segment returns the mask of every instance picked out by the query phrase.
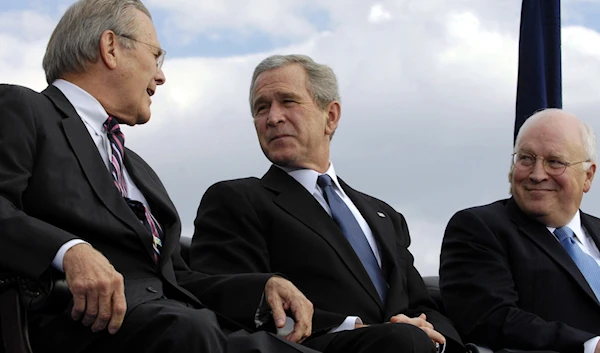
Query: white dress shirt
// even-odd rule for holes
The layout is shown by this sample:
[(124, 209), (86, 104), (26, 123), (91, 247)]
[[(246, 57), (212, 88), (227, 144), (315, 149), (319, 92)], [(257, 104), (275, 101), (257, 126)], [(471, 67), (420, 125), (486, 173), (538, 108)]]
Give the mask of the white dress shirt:
[[(574, 233), (575, 235), (574, 239), (577, 245), (581, 248), (583, 252), (591, 256), (598, 264), (600, 267), (600, 253), (592, 238), (587, 233), (581, 224), (581, 220), (580, 211), (578, 210), (573, 218), (566, 226), (570, 228)], [(594, 353), (596, 346), (600, 340), (600, 336), (592, 338), (584, 343), (584, 353)], [(547, 227), (547, 228), (554, 236), (554, 230), (557, 228)]]
[[(103, 126), (109, 115), (98, 101), (86, 91), (75, 85), (62, 79), (59, 79), (51, 83), (56, 87), (64, 94), (82, 120), (98, 150), (109, 174), (109, 157), (111, 154), (111, 146)], [(136, 186), (129, 175), (124, 165), (123, 172), (127, 186), (129, 199), (140, 201), (149, 209), (148, 203), (141, 192)], [(63, 258), (65, 253), (73, 246), (80, 243), (88, 243), (81, 239), (74, 239), (62, 245), (59, 249), (52, 263), (53, 267), (64, 272), (63, 265)]]
[[(377, 243), (368, 224), (354, 204), (341, 187), (337, 178), (333, 164), (330, 161), (330, 165), (325, 174), (329, 175), (333, 182), (333, 188), (337, 194), (344, 202), (348, 207), (356, 219), (362, 230), (375, 256), (380, 267), (381, 267), (381, 258)], [(322, 189), (317, 185), (317, 180), (320, 173), (310, 169), (296, 169), (280, 167), (303, 186), (319, 203), (331, 217), (331, 210), (324, 196)], [(348, 330), (353, 330), (356, 324), (363, 324), (362, 320), (357, 316), (348, 316), (341, 325), (331, 330), (330, 333)]]

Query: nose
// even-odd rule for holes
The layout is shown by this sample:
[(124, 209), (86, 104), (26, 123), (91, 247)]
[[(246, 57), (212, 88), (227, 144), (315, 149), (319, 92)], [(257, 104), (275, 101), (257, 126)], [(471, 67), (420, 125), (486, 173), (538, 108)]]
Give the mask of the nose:
[(279, 104), (275, 103), (274, 103), (270, 106), (267, 118), (267, 124), (271, 126), (274, 126), (281, 123), (285, 121), (285, 115)]
[(547, 179), (548, 175), (545, 169), (544, 162), (544, 161), (538, 158), (537, 158), (532, 170), (529, 176), (530, 180), (531, 180), (538, 183), (543, 181)]
[(166, 81), (166, 77), (161, 67), (157, 71), (155, 76), (154, 79), (157, 85), (163, 85)]

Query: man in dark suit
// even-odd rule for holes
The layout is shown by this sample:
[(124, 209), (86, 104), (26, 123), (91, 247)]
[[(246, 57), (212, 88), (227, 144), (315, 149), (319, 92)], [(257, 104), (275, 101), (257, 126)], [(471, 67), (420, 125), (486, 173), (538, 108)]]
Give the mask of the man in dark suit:
[(537, 113), (528, 119), (520, 130), (516, 142), (509, 176), (512, 197), (488, 205), (460, 211), (449, 221), (442, 246), (440, 276), (441, 292), (447, 312), (465, 339), (492, 349), (545, 350), (563, 352), (598, 352), (600, 331), (600, 253), (600, 220), (579, 210), (583, 194), (590, 190), (596, 167), (597, 148), (595, 135), (589, 126), (572, 115), (557, 109), (549, 109)]
[(337, 127), (341, 114), (336, 76), (330, 68), (302, 55), (271, 56), (262, 61), (255, 70), (250, 88), (250, 103), (256, 131), (263, 152), (273, 165), (261, 179), (251, 178), (216, 183), (206, 192), (198, 210), (191, 253), (191, 267), (216, 274), (279, 272), (290, 279), (314, 304), (313, 337), (304, 343), (310, 347), (329, 352), (434, 352), (436, 344), (448, 352), (462, 350), (460, 339), (448, 320), (437, 311), (418, 272), (413, 266), (413, 258), (408, 249), (410, 238), (405, 218), (384, 202), (355, 190), (338, 178), (330, 159), (330, 141)]
[[(278, 326), (285, 324), (285, 310), (291, 307), (297, 322), (294, 331), (286, 338), (296, 342), (310, 334), (312, 305), (288, 280), (269, 274), (249, 274), (237, 276), (211, 276), (190, 270), (179, 253), (180, 220), (174, 207), (158, 177), (138, 155), (124, 147), (124, 137), (118, 124), (134, 125), (146, 123), (150, 117), (151, 95), (166, 81), (161, 67), (165, 53), (161, 48), (148, 10), (137, 0), (81, 0), (71, 6), (60, 21), (50, 39), (43, 64), (49, 86), (41, 94), (20, 86), (0, 85), (0, 268), (36, 279), (52, 271), (63, 272), (73, 297), (73, 306), (60, 316), (32, 316), (31, 335), (35, 352), (216, 352), (235, 351), (235, 347), (226, 347), (227, 339), (213, 312), (203, 308), (203, 303), (240, 326), (254, 329), (260, 303), (270, 305)], [(250, 341), (243, 351), (254, 351), (252, 344), (271, 346), (273, 352), (305, 350), (304, 346), (288, 344), (274, 336), (257, 334), (259, 341)], [(231, 342), (246, 342), (241, 335)]]

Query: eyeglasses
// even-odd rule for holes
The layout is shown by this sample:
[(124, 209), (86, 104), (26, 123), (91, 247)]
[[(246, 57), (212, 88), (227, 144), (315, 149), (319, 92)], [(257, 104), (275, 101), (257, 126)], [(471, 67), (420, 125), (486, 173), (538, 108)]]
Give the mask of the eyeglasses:
[(589, 160), (585, 160), (576, 162), (568, 162), (558, 158), (554, 157), (545, 157), (537, 156), (533, 154), (522, 152), (512, 153), (513, 161), (513, 165), (518, 169), (526, 171), (533, 169), (537, 161), (537, 159), (541, 159), (543, 164), (544, 169), (549, 175), (556, 176), (562, 175), (565, 171), (567, 167), (581, 163), (589, 162)]
[(166, 51), (163, 49), (154, 45), (141, 41), (138, 40), (128, 35), (118, 34), (117, 35), (119, 36), (148, 46), (157, 50), (158, 50), (158, 53), (152, 53), (155, 55), (157, 68), (159, 70), (161, 69), (166, 55)]

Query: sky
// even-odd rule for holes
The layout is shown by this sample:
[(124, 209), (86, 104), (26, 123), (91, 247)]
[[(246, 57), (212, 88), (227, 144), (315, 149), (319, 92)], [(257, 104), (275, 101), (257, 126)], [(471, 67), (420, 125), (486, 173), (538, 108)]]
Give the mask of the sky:
[[(339, 176), (356, 189), (384, 200), (407, 218), (416, 266), (422, 275), (437, 275), (443, 230), (452, 215), (459, 210), (509, 197), (508, 171), (511, 159), (517, 70), (520, 0), (168, 0), (145, 0), (153, 17), (161, 45), (168, 53), (163, 68), (167, 81), (154, 95), (150, 123), (125, 130), (128, 146), (139, 154), (158, 172), (181, 216), (184, 236), (191, 236), (197, 208), (204, 191), (216, 181), (252, 176), (261, 177), (271, 165), (260, 151), (248, 105), (248, 91), (254, 66), (271, 54), (304, 54), (332, 67), (339, 80), (343, 114), (333, 142), (331, 159)], [(596, 106), (600, 99), (600, 0), (567, 0), (562, 4), (563, 107), (589, 123), (595, 131), (600, 131), (600, 120)], [(0, 5), (0, 83), (22, 84), (41, 92), (46, 85), (41, 63), (49, 36), (60, 17), (73, 0), (1, 0)], [(584, 196), (582, 211), (600, 216), (600, 184)]]

